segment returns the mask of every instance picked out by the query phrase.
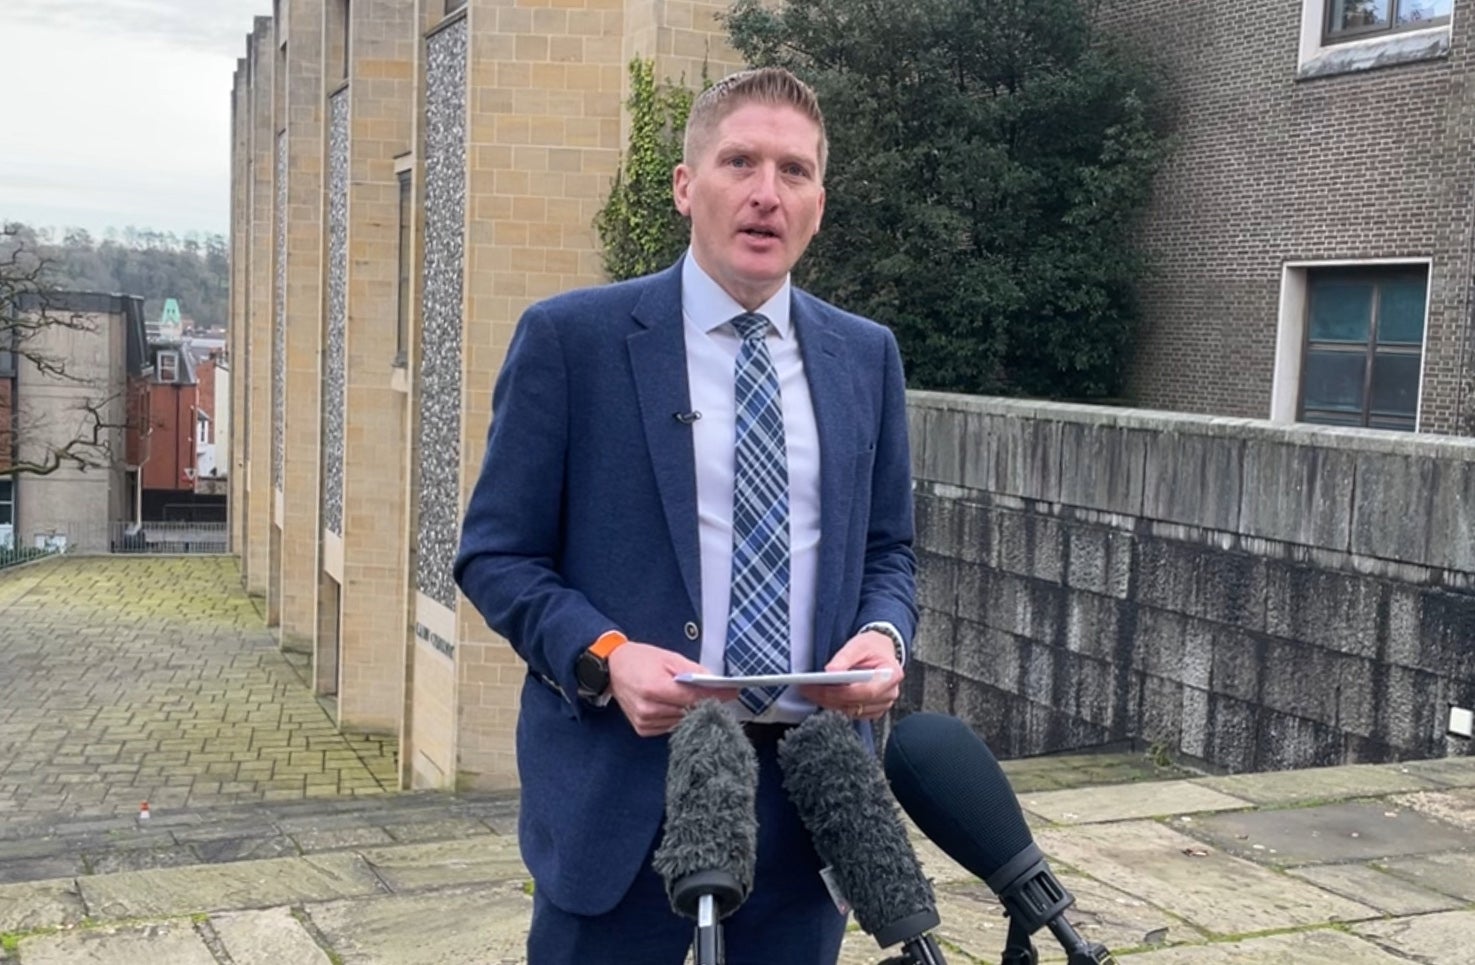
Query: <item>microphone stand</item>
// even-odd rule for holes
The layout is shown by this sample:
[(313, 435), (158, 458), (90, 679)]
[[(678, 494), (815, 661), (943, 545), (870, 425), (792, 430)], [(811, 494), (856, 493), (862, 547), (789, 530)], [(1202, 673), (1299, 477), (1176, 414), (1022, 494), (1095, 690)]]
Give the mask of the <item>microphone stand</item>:
[(737, 908), (746, 896), (736, 878), (726, 870), (715, 869), (689, 874), (677, 881), (671, 889), (671, 899), (674, 908), (697, 922), (693, 939), (693, 965), (725, 965), (725, 951), (721, 915)]
[(901, 954), (884, 960), (880, 965), (947, 965), (937, 944), (930, 934), (924, 934), (904, 942)]
[[(1088, 942), (1067, 922), (1061, 916), (1045, 923), (1067, 953), (1067, 965), (1116, 965), (1116, 960), (1102, 944)], [(1000, 965), (1038, 965), (1038, 955), (1031, 939), (1031, 932), (1016, 917), (1010, 916), (1005, 948), (1001, 957)]]
[(697, 923), (693, 943), (693, 965), (725, 965), (725, 954), (723, 930), (717, 915), (716, 900), (712, 894), (703, 894), (699, 899), (697, 913)]

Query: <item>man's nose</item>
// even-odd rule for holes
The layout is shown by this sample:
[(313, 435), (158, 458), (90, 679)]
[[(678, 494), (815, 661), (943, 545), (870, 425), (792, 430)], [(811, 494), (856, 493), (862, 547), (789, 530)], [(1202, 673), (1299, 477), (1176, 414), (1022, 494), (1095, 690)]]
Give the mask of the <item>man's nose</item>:
[(760, 166), (759, 174), (754, 183), (750, 202), (753, 206), (766, 210), (777, 206), (779, 200), (778, 189), (778, 171), (776, 165), (765, 164)]

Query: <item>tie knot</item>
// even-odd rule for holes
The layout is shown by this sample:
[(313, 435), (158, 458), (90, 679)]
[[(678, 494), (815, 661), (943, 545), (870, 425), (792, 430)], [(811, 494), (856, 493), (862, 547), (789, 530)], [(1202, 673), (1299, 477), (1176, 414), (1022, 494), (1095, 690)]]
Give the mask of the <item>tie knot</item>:
[(770, 321), (766, 316), (755, 313), (745, 313), (734, 317), (731, 322), (740, 337), (746, 341), (761, 340), (765, 337)]

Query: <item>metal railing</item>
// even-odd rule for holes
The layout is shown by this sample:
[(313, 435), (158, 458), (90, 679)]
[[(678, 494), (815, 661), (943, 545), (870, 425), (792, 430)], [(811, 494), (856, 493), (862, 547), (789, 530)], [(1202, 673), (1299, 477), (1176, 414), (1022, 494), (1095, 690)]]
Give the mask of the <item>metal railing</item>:
[(13, 552), (18, 555), (28, 553), (30, 558), (58, 553), (105, 554), (221, 554), (229, 552), (229, 527), (226, 522), (174, 521), (145, 522), (139, 524), (130, 522), (74, 523), (16, 535)]

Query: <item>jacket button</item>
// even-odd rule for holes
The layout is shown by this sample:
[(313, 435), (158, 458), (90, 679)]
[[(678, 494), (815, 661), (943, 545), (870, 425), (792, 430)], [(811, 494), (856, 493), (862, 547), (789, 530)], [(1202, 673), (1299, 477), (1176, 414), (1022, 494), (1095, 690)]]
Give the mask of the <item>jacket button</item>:
[(694, 622), (686, 622), (684, 629), (687, 639), (694, 641), (698, 639), (700, 632), (698, 625)]

